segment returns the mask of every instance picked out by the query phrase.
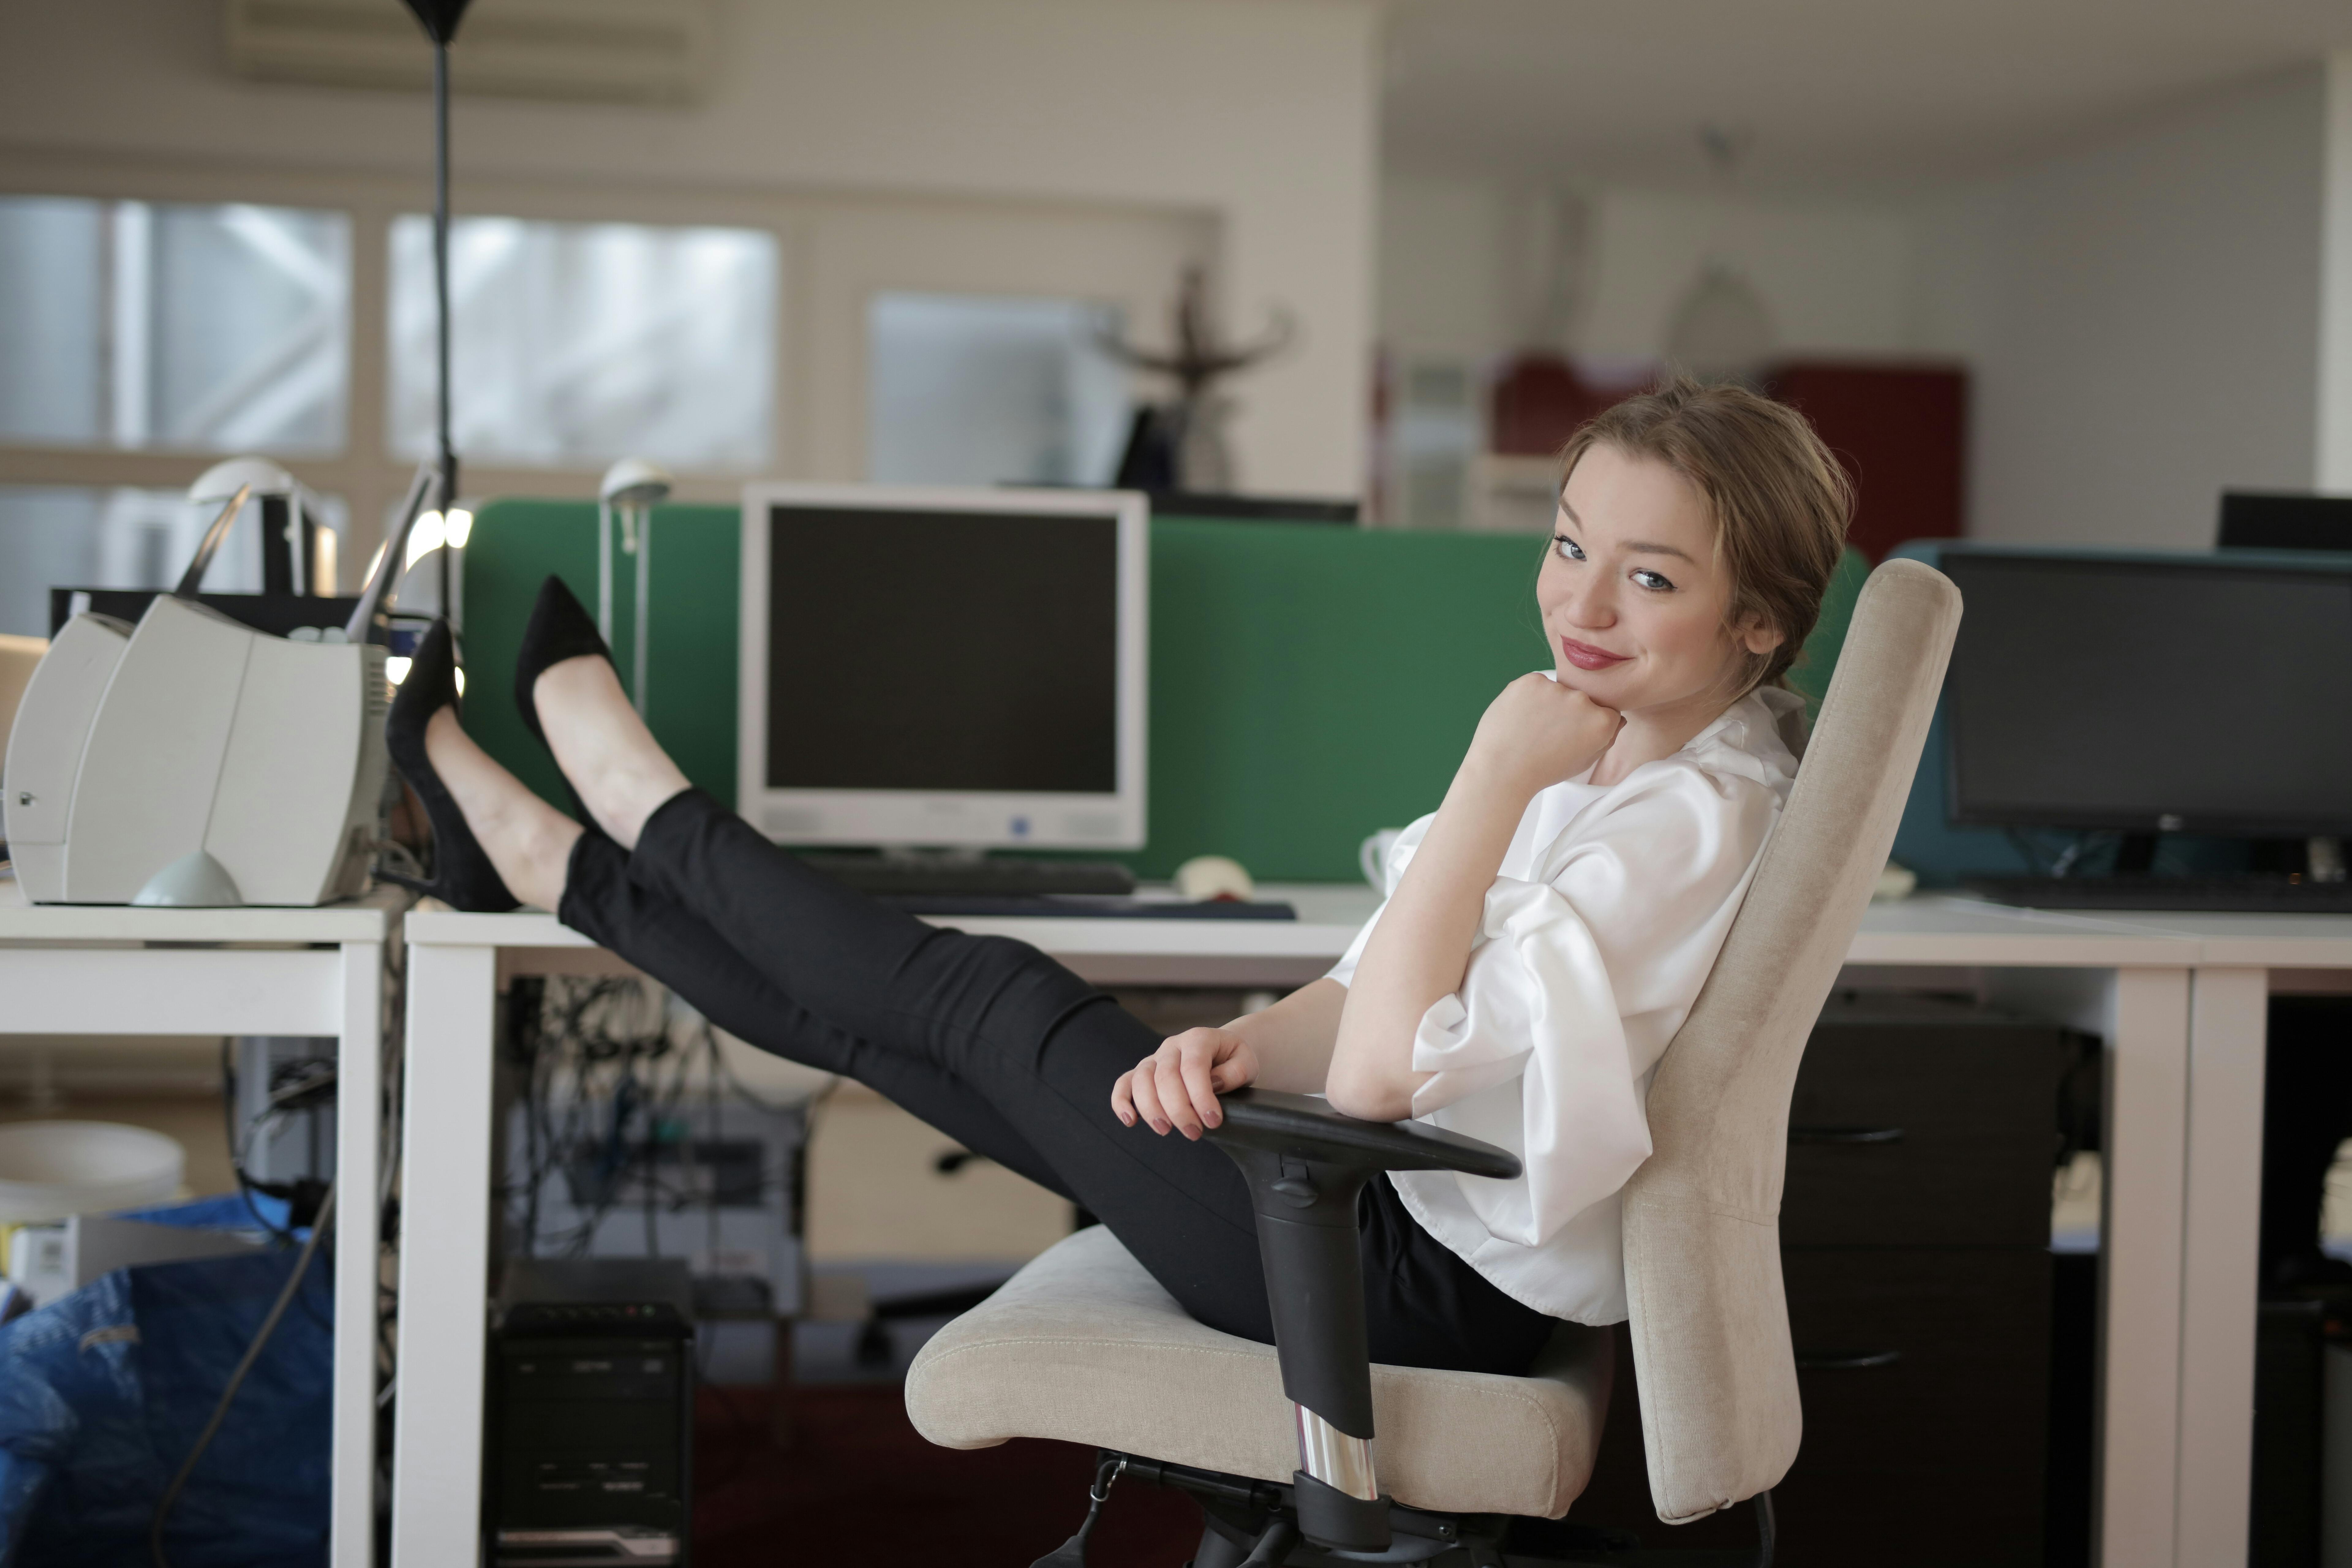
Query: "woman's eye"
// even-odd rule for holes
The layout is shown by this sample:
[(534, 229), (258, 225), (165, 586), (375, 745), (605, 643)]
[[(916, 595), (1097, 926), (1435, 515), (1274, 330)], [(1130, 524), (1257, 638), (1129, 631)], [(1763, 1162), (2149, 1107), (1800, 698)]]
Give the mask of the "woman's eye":
[(1555, 535), (1554, 541), (1557, 552), (1562, 558), (1576, 561), (1582, 561), (1586, 559), (1585, 553), (1578, 543), (1567, 535)]
[(1646, 569), (1638, 569), (1631, 575), (1639, 586), (1654, 591), (1667, 591), (1674, 588), (1672, 582), (1657, 572)]

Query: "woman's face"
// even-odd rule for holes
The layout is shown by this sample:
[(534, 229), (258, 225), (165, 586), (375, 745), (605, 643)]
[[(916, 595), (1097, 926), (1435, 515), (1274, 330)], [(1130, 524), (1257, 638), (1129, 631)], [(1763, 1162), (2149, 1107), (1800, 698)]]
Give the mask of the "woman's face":
[(1768, 652), (1780, 641), (1778, 633), (1756, 624), (1735, 630), (1725, 622), (1732, 584), (1717, 552), (1705, 502), (1696, 489), (1664, 463), (1597, 443), (1580, 458), (1564, 488), (1551, 542), (1538, 582), (1538, 595), (1559, 682), (1627, 715), (1727, 699), (1737, 688), (1746, 655)]

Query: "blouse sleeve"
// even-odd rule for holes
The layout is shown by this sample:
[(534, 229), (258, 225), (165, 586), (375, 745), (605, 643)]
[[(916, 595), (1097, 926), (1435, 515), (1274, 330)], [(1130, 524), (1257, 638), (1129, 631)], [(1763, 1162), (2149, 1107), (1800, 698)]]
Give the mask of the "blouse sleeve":
[[(1462, 986), (1429, 1007), (1414, 1036), (1412, 1068), (1432, 1074), (1413, 1097), (1413, 1115), (1475, 1135), (1515, 1132), (1527, 1166), (1524, 1182), (1463, 1181), (1464, 1193), (1493, 1236), (1525, 1246), (1539, 1245), (1578, 1213), (1618, 1190), (1651, 1152), (1643, 1102), (1649, 1075), (1711, 968), (1780, 802), (1771, 788), (1745, 779), (1675, 766), (1591, 820), (1580, 818), (1539, 857), (1536, 879), (1499, 879), (1489, 890)], [(1517, 1079), (1518, 1094), (1447, 1111), (1463, 1100)], [(1515, 1098), (1517, 1128), (1493, 1124)]]

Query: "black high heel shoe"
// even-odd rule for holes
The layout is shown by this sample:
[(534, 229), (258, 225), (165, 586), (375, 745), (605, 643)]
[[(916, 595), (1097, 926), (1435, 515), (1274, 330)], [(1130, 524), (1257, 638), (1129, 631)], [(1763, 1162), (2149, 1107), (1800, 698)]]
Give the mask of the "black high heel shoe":
[[(546, 576), (536, 600), (518, 652), (514, 683), (514, 701), (524, 724), (543, 747), (548, 743), (535, 707), (535, 682), (551, 666), (577, 657), (593, 656), (612, 663), (612, 655), (593, 619), (557, 575)], [(585, 805), (568, 774), (562, 779), (577, 821), (591, 836), (610, 838)]]
[(434, 837), (433, 878), (430, 883), (388, 872), (379, 873), (383, 879), (439, 899), (457, 910), (471, 912), (503, 912), (519, 908), (519, 901), (504, 883), (431, 764), (425, 750), (425, 729), (432, 716), (443, 707), (458, 708), (453, 639), (446, 619), (436, 619), (415, 652), (408, 673), (398, 688), (385, 722), (390, 758), (425, 807)]

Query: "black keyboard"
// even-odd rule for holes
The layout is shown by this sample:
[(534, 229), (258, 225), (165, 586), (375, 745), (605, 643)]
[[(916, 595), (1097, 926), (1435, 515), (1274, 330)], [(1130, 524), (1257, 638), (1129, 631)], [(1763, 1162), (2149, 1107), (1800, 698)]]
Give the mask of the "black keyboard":
[(1161, 899), (1139, 899), (1118, 896), (898, 894), (877, 894), (880, 900), (916, 914), (936, 916), (1231, 921), (1296, 921), (1295, 906), (1283, 902), (1246, 902), (1221, 900), (1196, 902)]
[(2013, 877), (1965, 879), (1963, 889), (2000, 903), (2052, 910), (2352, 913), (2352, 882), (2320, 883), (2284, 875), (2245, 875), (2224, 877), (2125, 876), (2048, 878)]
[[(835, 852), (797, 852), (804, 862), (856, 890), (891, 899), (978, 898), (1032, 898), (1055, 895), (1124, 896), (1132, 893), (1137, 882), (1128, 868), (1113, 862), (1053, 860), (984, 857), (970, 858), (901, 858)], [(976, 910), (926, 910), (922, 912), (995, 912)]]

